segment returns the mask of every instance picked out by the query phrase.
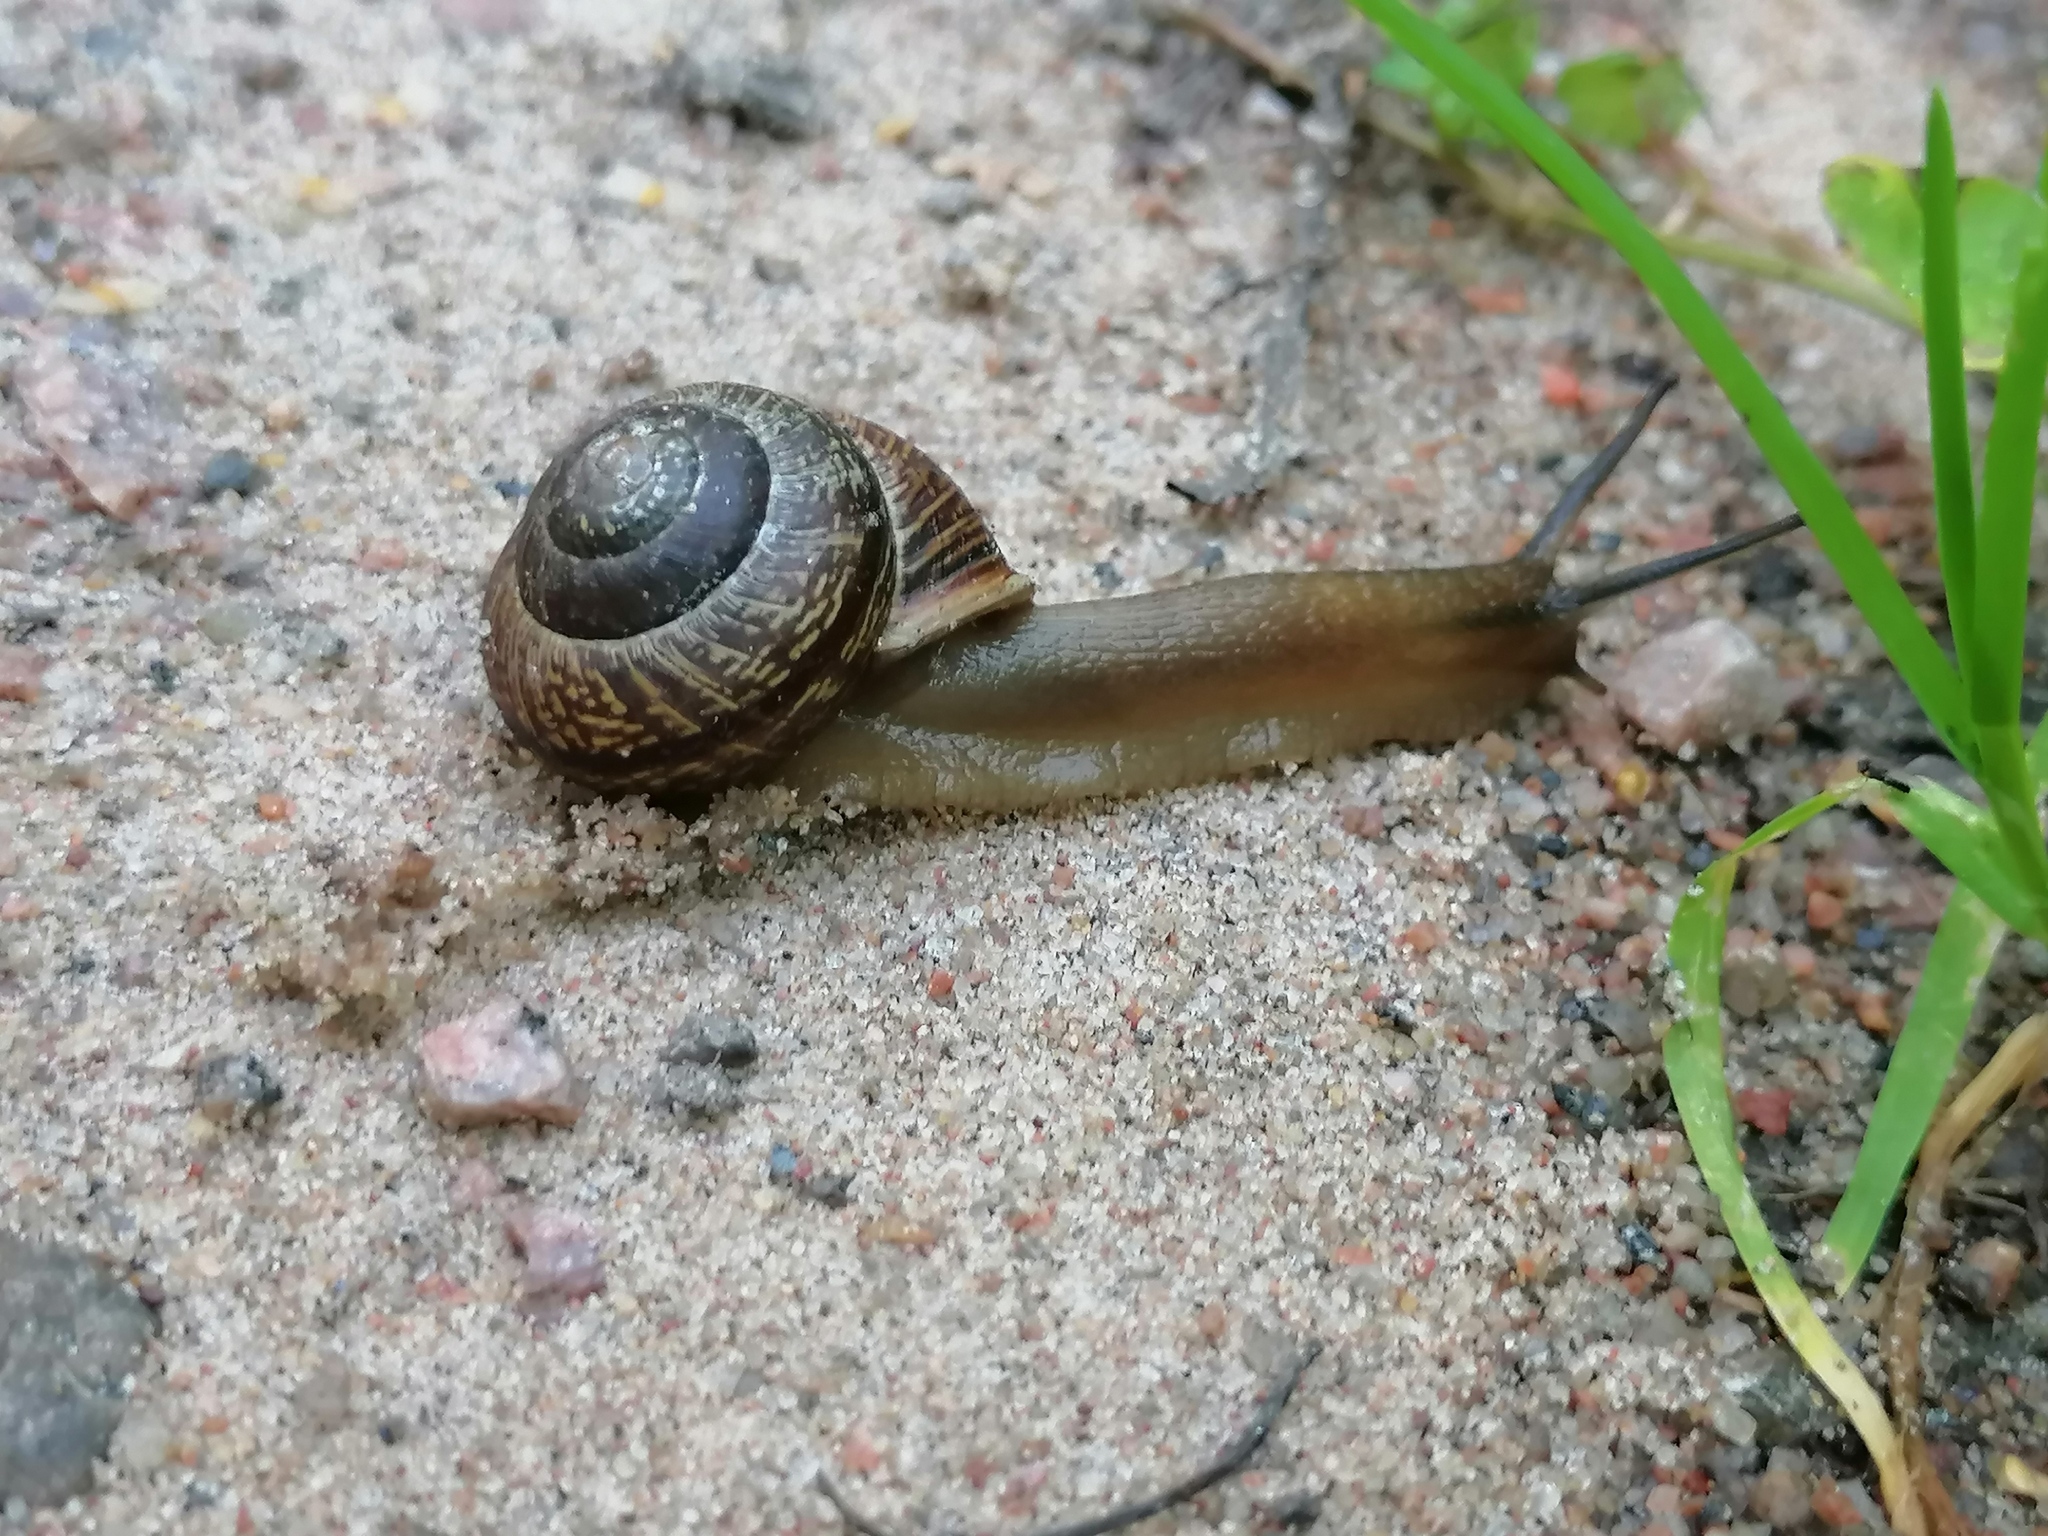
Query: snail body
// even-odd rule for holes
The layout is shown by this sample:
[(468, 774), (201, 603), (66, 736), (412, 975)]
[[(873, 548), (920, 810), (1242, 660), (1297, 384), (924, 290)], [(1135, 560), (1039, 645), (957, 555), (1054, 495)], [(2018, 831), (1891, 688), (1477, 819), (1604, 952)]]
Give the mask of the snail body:
[(702, 383), (638, 401), (586, 429), (546, 469), (487, 583), (485, 670), (512, 737), (554, 771), (606, 793), (689, 801), (738, 784), (780, 782), (798, 793), (872, 806), (1012, 810), (1179, 788), (1285, 762), (1314, 762), (1388, 742), (1449, 742), (1497, 723), (1576, 666), (1577, 616), (1588, 602), (1743, 548), (1786, 524), (1572, 591), (1553, 586), (1551, 565), (1571, 518), (1622, 455), (1663, 390), (1652, 393), (1517, 558), (1485, 565), (1404, 571), (1291, 573), (1215, 579), (1189, 588), (1065, 604), (1038, 604), (960, 489), (919, 449), (887, 430), (745, 385)]

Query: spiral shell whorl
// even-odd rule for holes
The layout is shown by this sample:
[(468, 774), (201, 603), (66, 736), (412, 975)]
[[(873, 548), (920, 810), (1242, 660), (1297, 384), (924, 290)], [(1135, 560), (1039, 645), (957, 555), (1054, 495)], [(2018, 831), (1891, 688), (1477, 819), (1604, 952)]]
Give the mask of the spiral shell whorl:
[(841, 693), (860, 676), (893, 607), (896, 554), (884, 492), (867, 455), (844, 430), (799, 403), (749, 385), (691, 385), (632, 404), (588, 430), (548, 466), (490, 578), (485, 600), (487, 676), (512, 734), (553, 770), (611, 793), (708, 790), (741, 781), (784, 756), (830, 716)]

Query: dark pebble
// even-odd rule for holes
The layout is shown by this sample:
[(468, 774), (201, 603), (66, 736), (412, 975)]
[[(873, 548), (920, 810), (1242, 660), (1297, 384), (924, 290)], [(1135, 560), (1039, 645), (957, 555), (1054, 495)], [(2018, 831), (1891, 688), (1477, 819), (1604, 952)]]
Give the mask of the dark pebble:
[(657, 90), (658, 99), (691, 112), (721, 112), (731, 117), (736, 125), (792, 142), (814, 136), (823, 127), (818, 94), (808, 70), (797, 60), (763, 55), (747, 59), (703, 61), (687, 55), (678, 55), (665, 71)]
[(509, 501), (520, 499), (529, 494), (532, 488), (530, 483), (516, 479), (504, 479), (494, 482), (494, 489), (505, 499)]
[(208, 500), (224, 492), (247, 495), (256, 484), (260, 473), (259, 467), (251, 457), (237, 450), (230, 449), (216, 453), (207, 462), (202, 473), (201, 492)]
[(744, 1068), (754, 1062), (758, 1055), (758, 1045), (752, 1030), (739, 1021), (715, 1015), (698, 1015), (676, 1026), (661, 1053), (664, 1062)]
[(1703, 842), (1694, 844), (1687, 849), (1683, 865), (1689, 872), (1696, 873), (1702, 872), (1712, 864), (1717, 856), (1716, 850), (1709, 844)]
[(303, 277), (293, 277), (272, 281), (258, 305), (264, 313), (281, 317), (290, 317), (296, 315), (309, 291), (309, 281)]
[(235, 71), (237, 83), (252, 94), (281, 94), (295, 89), (304, 79), (304, 68), (300, 61), (288, 55), (247, 56), (238, 61)]
[(1766, 1448), (1793, 1446), (1844, 1448), (1857, 1443), (1850, 1428), (1831, 1399), (1786, 1346), (1773, 1343), (1756, 1356), (1742, 1355), (1722, 1365), (1722, 1384), (1757, 1422), (1757, 1445)]
[(17, 1500), (42, 1508), (91, 1491), (93, 1461), (103, 1458), (127, 1405), (127, 1383), (140, 1372), (153, 1318), (132, 1290), (95, 1259), (64, 1249), (30, 1243), (0, 1230), (0, 1504)]
[(1772, 544), (1766, 547), (1748, 561), (1744, 570), (1744, 588), (1747, 599), (1756, 605), (1789, 601), (1810, 585), (1805, 567), (1793, 554)]
[(1562, 1111), (1589, 1133), (1598, 1133), (1610, 1127), (1613, 1118), (1611, 1105), (1605, 1094), (1568, 1083), (1556, 1083), (1551, 1086), (1551, 1095)]
[(1302, 1488), (1277, 1495), (1265, 1502), (1262, 1512), (1266, 1524), (1279, 1530), (1305, 1530), (1315, 1525), (1320, 1518), (1322, 1501), (1320, 1493), (1312, 1489)]
[(776, 1143), (771, 1149), (769, 1161), (768, 1178), (771, 1183), (793, 1183), (799, 1162), (798, 1154), (788, 1144)]
[(833, 1209), (845, 1207), (849, 1202), (851, 1184), (855, 1175), (848, 1173), (818, 1172), (797, 1183), (798, 1192), (809, 1199)]
[(1547, 795), (1556, 793), (1562, 786), (1562, 776), (1553, 769), (1546, 767), (1539, 770), (1537, 776), (1542, 788), (1542, 792)]
[(1639, 1266), (1647, 1265), (1659, 1269), (1663, 1268), (1663, 1253), (1653, 1234), (1639, 1223), (1625, 1223), (1618, 1230), (1618, 1234), (1632, 1261)]
[(229, 1052), (213, 1055), (200, 1062), (195, 1072), (195, 1106), (201, 1114), (219, 1124), (244, 1128), (282, 1101), (283, 1091), (261, 1059), (251, 1052)]
[(1547, 832), (1538, 835), (1535, 840), (1535, 846), (1538, 852), (1545, 853), (1559, 859), (1567, 858), (1571, 851), (1569, 845), (1562, 836), (1554, 832)]
[(212, 1508), (219, 1504), (223, 1495), (220, 1485), (205, 1479), (195, 1478), (186, 1484), (184, 1507), (189, 1512)]
[(1858, 949), (1866, 951), (1875, 951), (1884, 948), (1889, 938), (1888, 930), (1882, 923), (1874, 923), (1857, 928), (1855, 936), (1855, 944)]
[(1592, 550), (1599, 553), (1611, 553), (1619, 549), (1621, 542), (1620, 534), (1611, 532), (1599, 532), (1591, 535), (1587, 542)]
[(1098, 584), (1106, 591), (1115, 591), (1122, 583), (1123, 577), (1113, 562), (1105, 561), (1096, 564), (1092, 572)]

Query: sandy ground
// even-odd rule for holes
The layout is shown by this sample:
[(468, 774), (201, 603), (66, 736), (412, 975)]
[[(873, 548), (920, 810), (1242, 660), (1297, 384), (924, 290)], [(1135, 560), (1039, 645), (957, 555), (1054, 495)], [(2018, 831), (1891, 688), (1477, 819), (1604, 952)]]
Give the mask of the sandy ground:
[[(150, 112), (131, 149), (20, 192), (17, 231), (41, 218), (107, 271), (163, 285), (124, 343), (184, 390), (177, 450), (274, 455), (267, 486), (119, 525), (45, 490), (0, 512), (0, 613), (49, 665), (34, 703), (0, 703), (0, 1010), (0, 1223), (112, 1254), (162, 1287), (162, 1330), (99, 1488), (38, 1527), (83, 1532), (827, 1531), (836, 1522), (803, 1480), (822, 1459), (902, 1530), (1048, 1519), (1140, 1491), (1219, 1444), (1299, 1337), (1327, 1345), (1255, 1472), (1157, 1528), (1251, 1530), (1276, 1498), (1321, 1494), (1325, 1530), (1513, 1532), (1684, 1521), (1670, 1490), (1698, 1467), (1740, 1485), (1718, 1373), (1739, 1313), (1625, 1292), (1617, 1225), (1706, 1219), (1682, 1142), (1661, 1129), (1578, 1134), (1546, 1114), (1546, 1095), (1614, 1050), (1560, 1006), (1559, 925), (1620, 866), (1598, 837), (1601, 791), (1546, 712), (1506, 723), (1506, 754), (1406, 752), (1062, 816), (820, 818), (741, 796), (700, 829), (567, 796), (502, 743), (478, 662), (480, 582), (552, 446), (602, 403), (601, 366), (644, 346), (668, 379), (743, 378), (875, 417), (942, 455), (1049, 600), (1176, 580), (1220, 547), (1224, 570), (1361, 564), (1488, 559), (1555, 493), (1542, 461), (1588, 452), (1612, 423), (1546, 408), (1536, 369), (1573, 346), (1617, 404), (1630, 390), (1601, 360), (1675, 346), (1605, 259), (1578, 247), (1523, 248), (1391, 148), (1368, 151), (1347, 187), (1343, 258), (1318, 309), (1310, 464), (1254, 514), (1197, 519), (1161, 484), (1216, 457), (1245, 394), (1235, 366), (1257, 297), (1212, 306), (1225, 265), (1266, 274), (1284, 252), (1286, 127), (1263, 120), (1232, 67), (1138, 62), (1092, 45), (1077, 7), (887, 1), (820, 7), (546, 2), (526, 31), (488, 38), (413, 1), (286, 0), (276, 25), (237, 5), (15, 5), (0, 33), (0, 87), (19, 107)], [(1699, 153), (1768, 214), (1811, 225), (1818, 168), (1852, 147), (1910, 154), (1926, 67), (1948, 70), (1969, 159), (2023, 177), (2040, 114), (2003, 62), (1968, 63), (1942, 17), (1741, 0), (1652, 15), (1695, 65), (1715, 115)], [(438, 1131), (415, 1105), (412, 1042), (501, 988), (540, 1008), (594, 1093), (573, 1129)], [(1807, 428), (1914, 418), (1916, 382), (1906, 340), (1837, 306), (1718, 285)], [(1634, 556), (1717, 500), (1748, 519), (1778, 507), (1715, 395), (1690, 378), (1591, 522)], [(828, 131), (788, 145), (649, 103), (662, 50), (801, 46), (821, 85)], [(578, 1211), (603, 1233), (607, 1289), (540, 1325), (523, 1318), (503, 1216), (525, 1198)], [(765, 1049), (729, 1119), (695, 1127), (651, 1103), (661, 1042), (703, 1009), (751, 1021)], [(1144, 217), (1115, 162), (1131, 101), (1178, 78), (1227, 100), (1191, 133), (1172, 220)], [(252, 1049), (287, 1091), (270, 1125), (222, 1132), (191, 1114), (195, 1058)], [(1545, 905), (1490, 883), (1502, 836), (1553, 810), (1596, 839)], [(919, 211), (946, 150), (1028, 171), (958, 227)], [(1740, 583), (1718, 574), (1592, 626), (1600, 647), (1627, 649), (1676, 613), (1738, 611)], [(854, 1180), (842, 1210), (768, 1180), (777, 1143)], [(957, 250), (1008, 291), (991, 315), (943, 305), (941, 266)], [(475, 1158), (517, 1185), (478, 1209), (453, 1208), (453, 1171)], [(1547, 806), (1503, 791), (1516, 746), (1561, 770)], [(1746, 790), (1713, 764), (1689, 771), (1717, 824), (1739, 816)], [(238, 85), (240, 59), (286, 54), (305, 72), (282, 91)], [(0, 367), (70, 321), (47, 312), (0, 328)], [(427, 907), (392, 897), (406, 844), (433, 858)], [(1459, 290), (1520, 285), (1526, 313), (1476, 314)], [(606, 195), (623, 165), (663, 184), (651, 210)], [(0, 280), (48, 298), (24, 233)], [(1644, 896), (1660, 918), (1683, 877), (1666, 858)], [(1346, 832), (1340, 809), (1382, 806), (1385, 835)], [(907, 145), (876, 142), (892, 115), (915, 117)]]

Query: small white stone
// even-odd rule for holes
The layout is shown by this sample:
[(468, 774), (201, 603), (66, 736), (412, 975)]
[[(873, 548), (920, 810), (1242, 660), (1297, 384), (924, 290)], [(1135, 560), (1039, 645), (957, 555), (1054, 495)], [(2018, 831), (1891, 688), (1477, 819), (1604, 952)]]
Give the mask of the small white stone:
[(1612, 682), (1612, 692), (1622, 711), (1664, 746), (1712, 747), (1765, 730), (1783, 717), (1787, 691), (1772, 662), (1742, 630), (1723, 618), (1710, 618), (1654, 640), (1636, 653)]

